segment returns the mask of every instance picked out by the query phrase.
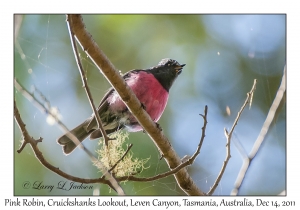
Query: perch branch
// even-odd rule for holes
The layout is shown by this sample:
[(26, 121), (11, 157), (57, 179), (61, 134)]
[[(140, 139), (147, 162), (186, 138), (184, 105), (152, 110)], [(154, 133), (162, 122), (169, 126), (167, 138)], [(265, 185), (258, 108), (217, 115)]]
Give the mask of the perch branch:
[[(170, 169), (174, 169), (181, 164), (181, 160), (172, 147), (168, 139), (164, 136), (162, 131), (158, 129), (156, 125), (152, 120), (148, 114), (142, 107), (140, 102), (130, 88), (123, 79), (113, 65), (106, 56), (100, 49), (86, 29), (82, 19), (81, 15), (67, 15), (67, 21), (69, 21), (72, 26), (73, 31), (76, 37), (83, 49), (106, 78), (117, 92), (126, 105), (130, 111), (136, 118), (140, 125), (144, 128), (155, 144), (162, 153)], [(174, 175), (176, 180), (180, 187), (186, 194), (191, 195), (205, 195), (197, 186), (192, 179), (185, 168), (183, 168)]]

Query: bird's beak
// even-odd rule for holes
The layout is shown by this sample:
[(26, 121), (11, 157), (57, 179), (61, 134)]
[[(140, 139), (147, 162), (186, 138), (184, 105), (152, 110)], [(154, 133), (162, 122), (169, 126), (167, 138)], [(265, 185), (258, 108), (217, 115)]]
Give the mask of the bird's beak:
[(181, 64), (183, 65), (179, 65), (175, 67), (175, 69), (178, 75), (181, 73), (183, 68), (186, 64)]

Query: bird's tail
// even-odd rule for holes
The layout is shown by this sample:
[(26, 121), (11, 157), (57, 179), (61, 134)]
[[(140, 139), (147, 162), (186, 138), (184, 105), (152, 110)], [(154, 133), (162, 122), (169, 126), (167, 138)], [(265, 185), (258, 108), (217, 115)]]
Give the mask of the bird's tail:
[[(63, 146), (63, 150), (65, 154), (70, 154), (77, 146), (68, 136), (68, 134), (66, 134), (57, 139), (57, 143)], [(84, 122), (70, 131), (70, 133), (71, 133), (76, 136), (79, 141), (82, 142), (86, 137), (87, 139), (88, 135), (94, 130), (87, 132), (85, 128), (89, 122), (90, 121), (86, 121)]]

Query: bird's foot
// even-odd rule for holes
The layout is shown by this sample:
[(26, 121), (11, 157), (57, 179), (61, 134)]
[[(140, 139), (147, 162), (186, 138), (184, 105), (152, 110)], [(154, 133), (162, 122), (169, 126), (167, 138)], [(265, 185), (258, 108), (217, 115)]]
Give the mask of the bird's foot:
[(142, 103), (141, 102), (141, 106), (146, 112), (146, 106)]
[(162, 131), (162, 127), (157, 123), (156, 122), (156, 127), (161, 131)]

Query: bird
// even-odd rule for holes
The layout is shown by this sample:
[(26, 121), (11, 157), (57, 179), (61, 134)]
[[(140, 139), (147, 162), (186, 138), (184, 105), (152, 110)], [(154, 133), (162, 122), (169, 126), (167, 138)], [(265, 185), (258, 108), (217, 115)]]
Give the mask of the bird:
[[(127, 84), (132, 90), (140, 101), (142, 106), (149, 115), (153, 121), (157, 123), (161, 116), (167, 104), (170, 89), (177, 77), (180, 75), (185, 64), (179, 64), (176, 60), (168, 58), (163, 58), (156, 66), (146, 69), (134, 69), (123, 75), (123, 78)], [(97, 110), (101, 119), (104, 128), (107, 134), (111, 134), (118, 130), (124, 129), (130, 132), (135, 132), (142, 131), (143, 129), (124, 103), (116, 91), (112, 88), (110, 88), (101, 100)], [(70, 131), (81, 142), (89, 136), (90, 140), (96, 139), (102, 137), (101, 132), (98, 127), (94, 114)], [(78, 146), (69, 138), (67, 133), (57, 139), (57, 143), (63, 147), (63, 151), (65, 155), (69, 154)]]

